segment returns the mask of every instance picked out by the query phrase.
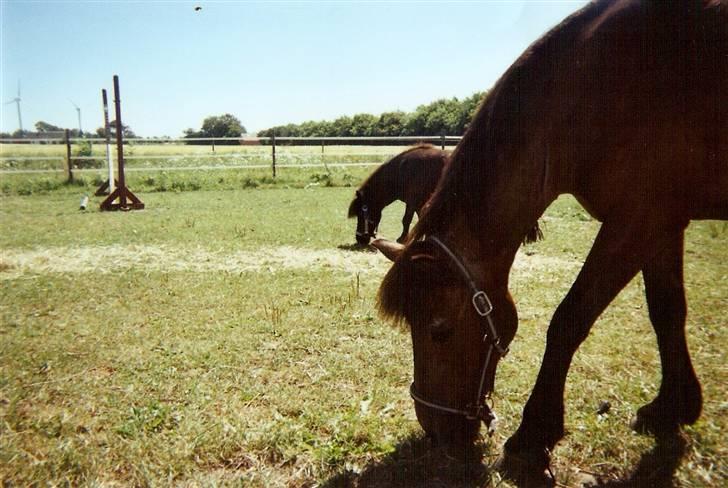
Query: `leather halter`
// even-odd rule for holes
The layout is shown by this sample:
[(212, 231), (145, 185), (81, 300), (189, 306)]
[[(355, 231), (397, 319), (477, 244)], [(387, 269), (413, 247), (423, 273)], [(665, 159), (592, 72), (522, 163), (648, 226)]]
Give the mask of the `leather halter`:
[(376, 236), (377, 227), (374, 222), (370, 217), (369, 207), (365, 203), (361, 208), (361, 213), (360, 217), (364, 220), (364, 231), (360, 232), (358, 229), (356, 232), (356, 236), (365, 238), (372, 237)]
[(494, 352), (501, 358), (507, 356), (508, 350), (500, 345), (500, 339), (491, 316), (493, 309), (492, 303), (486, 293), (478, 288), (464, 263), (439, 239), (433, 236), (429, 236), (425, 238), (439, 246), (446, 254), (457, 268), (467, 284), (471, 292), (471, 302), (476, 313), (487, 320), (487, 328), (483, 338), (483, 342), (489, 342), (485, 360), (482, 367), (478, 392), (474, 402), (469, 403), (463, 408), (456, 408), (437, 403), (426, 399), (416, 391), (413, 381), (410, 387), (410, 395), (415, 402), (440, 412), (464, 416), (469, 420), (482, 420), (488, 426), (497, 418), (495, 414), (485, 402), (484, 393), (486, 373)]

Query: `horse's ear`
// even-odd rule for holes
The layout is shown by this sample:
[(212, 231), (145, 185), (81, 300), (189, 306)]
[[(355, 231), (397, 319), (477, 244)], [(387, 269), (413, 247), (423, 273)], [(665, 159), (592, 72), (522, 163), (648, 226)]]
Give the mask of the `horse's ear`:
[(389, 259), (394, 262), (400, 257), (403, 251), (405, 246), (399, 243), (380, 238), (381, 239), (375, 239), (371, 244)]

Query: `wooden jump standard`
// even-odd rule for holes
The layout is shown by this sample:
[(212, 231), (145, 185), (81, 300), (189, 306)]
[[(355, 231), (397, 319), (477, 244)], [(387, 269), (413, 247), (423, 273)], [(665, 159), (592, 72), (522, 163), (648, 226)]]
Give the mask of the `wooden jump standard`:
[[(144, 209), (144, 203), (135, 196), (127, 187), (125, 182), (123, 148), (123, 125), (121, 117), (119, 83), (118, 76), (114, 75), (113, 80), (114, 88), (116, 124), (117, 161), (118, 167), (118, 183), (115, 189), (99, 206), (102, 211), (120, 210), (124, 211), (140, 209)], [(118, 203), (113, 202), (118, 199)]]

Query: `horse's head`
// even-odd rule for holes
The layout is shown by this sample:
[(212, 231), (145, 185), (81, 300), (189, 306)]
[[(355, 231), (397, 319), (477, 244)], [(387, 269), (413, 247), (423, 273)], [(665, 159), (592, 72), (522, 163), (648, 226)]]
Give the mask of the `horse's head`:
[(375, 207), (371, 199), (367, 197), (363, 191), (357, 190), (355, 196), (350, 205), (348, 215), (349, 218), (357, 217), (356, 240), (360, 245), (365, 245), (369, 244), (370, 240), (376, 237), (377, 228), (381, 219), (381, 209)]
[(394, 261), (379, 290), (379, 308), (383, 315), (408, 324), (411, 332), (414, 357), (414, 379), (410, 392), (414, 400), (417, 417), (424, 431), (453, 450), (455, 456), (466, 452), (478, 433), (482, 419), (489, 427), (495, 417), (485, 402), (486, 396), (493, 390), (496, 367), (516, 331), (515, 309), (504, 283), (497, 283), (482, 263), (467, 259), (436, 238), (431, 236), (405, 246), (379, 239), (372, 244)]

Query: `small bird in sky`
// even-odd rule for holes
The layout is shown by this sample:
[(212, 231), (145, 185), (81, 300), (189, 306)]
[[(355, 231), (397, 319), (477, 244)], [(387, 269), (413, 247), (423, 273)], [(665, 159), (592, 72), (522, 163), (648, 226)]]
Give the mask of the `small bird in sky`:
[(202, 10), (202, 7), (200, 6), (196, 6), (195, 5), (194, 9), (197, 13), (198, 12)]

